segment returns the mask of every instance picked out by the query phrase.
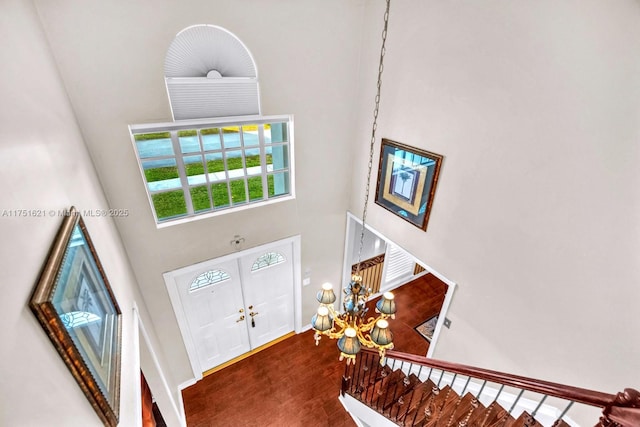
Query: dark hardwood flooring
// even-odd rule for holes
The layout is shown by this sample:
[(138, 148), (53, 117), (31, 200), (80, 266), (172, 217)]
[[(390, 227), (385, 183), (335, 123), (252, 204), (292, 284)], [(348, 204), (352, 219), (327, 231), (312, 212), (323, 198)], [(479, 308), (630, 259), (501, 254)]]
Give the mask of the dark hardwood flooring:
[[(339, 362), (336, 341), (323, 337), (318, 347), (314, 345), (313, 330), (292, 337), (206, 377), (183, 391), (183, 397), (188, 427), (298, 426), (303, 427), (313, 426), (352, 427), (354, 423), (338, 400), (342, 375), (344, 371), (344, 362)], [(443, 302), (447, 286), (432, 275), (426, 275), (394, 290), (398, 312), (395, 319), (390, 322), (396, 350), (425, 356), (429, 344), (413, 328), (439, 311)]]

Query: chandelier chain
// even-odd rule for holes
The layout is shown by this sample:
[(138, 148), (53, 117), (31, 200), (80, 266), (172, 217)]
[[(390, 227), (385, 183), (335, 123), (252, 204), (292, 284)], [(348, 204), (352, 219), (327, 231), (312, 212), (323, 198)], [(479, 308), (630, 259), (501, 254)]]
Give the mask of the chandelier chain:
[(377, 82), (377, 90), (375, 98), (375, 105), (373, 115), (373, 120), (370, 144), (367, 176), (365, 194), (364, 205), (362, 217), (362, 227), (360, 237), (358, 256), (358, 262), (356, 268), (356, 274), (359, 275), (361, 266), (361, 259), (364, 242), (365, 227), (370, 189), (374, 150), (375, 146), (375, 140), (380, 102), (380, 97), (382, 81), (382, 76), (384, 68), (384, 58), (386, 51), (386, 43), (390, 4), (390, 0), (386, 0), (386, 10), (384, 16), (384, 25), (382, 33), (382, 43), (380, 52), (378, 73)]

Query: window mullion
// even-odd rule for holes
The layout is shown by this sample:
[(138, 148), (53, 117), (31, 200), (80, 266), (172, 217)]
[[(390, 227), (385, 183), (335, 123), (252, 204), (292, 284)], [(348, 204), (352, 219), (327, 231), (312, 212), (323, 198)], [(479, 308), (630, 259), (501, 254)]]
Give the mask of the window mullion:
[(179, 142), (178, 133), (177, 131), (172, 131), (170, 132), (172, 144), (175, 155), (176, 163), (181, 184), (185, 200), (188, 215), (194, 215), (194, 210), (189, 185), (183, 158), (182, 153)]
[(258, 127), (258, 133), (260, 153), (261, 178), (262, 184), (262, 200), (268, 200), (268, 191), (267, 168), (266, 149), (264, 131), (264, 125), (260, 124)]
[(240, 128), (240, 134), (239, 132), (240, 140), (241, 156), (243, 171), (243, 175), (245, 194), (245, 203), (250, 203), (249, 192), (249, 188), (247, 176), (247, 169), (245, 153), (244, 134), (243, 125), (240, 125), (239, 130)]
[(233, 206), (233, 201), (230, 183), (230, 179), (228, 169), (226, 151), (223, 134), (224, 134), (223, 128), (219, 128), (219, 134), (221, 145), (221, 151), (224, 168), (225, 179), (226, 183), (227, 190), (229, 203), (229, 206)]
[(210, 208), (213, 209), (214, 207), (213, 200), (213, 196), (211, 188), (211, 183), (209, 179), (209, 175), (208, 166), (205, 153), (204, 152), (204, 142), (202, 138), (202, 132), (201, 134), (202, 129), (197, 129), (197, 134), (199, 142), (200, 150), (200, 154), (203, 164), (203, 171), (205, 179), (205, 183), (207, 190), (208, 196), (210, 203)]

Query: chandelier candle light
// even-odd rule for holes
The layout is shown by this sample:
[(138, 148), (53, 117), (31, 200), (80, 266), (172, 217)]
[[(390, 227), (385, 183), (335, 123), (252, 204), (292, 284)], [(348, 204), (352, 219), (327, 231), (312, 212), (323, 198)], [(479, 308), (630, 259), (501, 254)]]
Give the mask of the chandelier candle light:
[(378, 114), (379, 110), (381, 85), (388, 23), (390, 0), (387, 0), (382, 36), (374, 114), (369, 151), (369, 158), (368, 169), (357, 266), (349, 284), (344, 288), (343, 312), (337, 312), (333, 305), (336, 300), (336, 296), (330, 283), (323, 284), (316, 297), (320, 305), (311, 322), (312, 326), (315, 331), (315, 341), (318, 346), (322, 334), (336, 340), (340, 353), (340, 360), (347, 359), (347, 364), (354, 362), (357, 354), (363, 345), (369, 348), (376, 348), (380, 355), (380, 363), (384, 364), (386, 350), (393, 348), (392, 334), (389, 328), (388, 318), (395, 318), (396, 307), (394, 297), (391, 292), (386, 292), (377, 303), (375, 309), (377, 316), (366, 318), (367, 309), (366, 304), (372, 290), (363, 285), (360, 273), (361, 261), (365, 230), (365, 225), (369, 194)]

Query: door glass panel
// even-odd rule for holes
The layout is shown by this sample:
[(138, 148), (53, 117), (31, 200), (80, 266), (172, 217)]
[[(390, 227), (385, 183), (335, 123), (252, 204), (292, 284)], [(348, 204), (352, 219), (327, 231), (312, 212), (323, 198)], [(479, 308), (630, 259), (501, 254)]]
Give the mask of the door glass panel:
[(285, 258), (282, 254), (275, 252), (268, 252), (256, 259), (251, 268), (251, 271), (254, 272), (267, 267), (285, 262)]
[(230, 279), (231, 277), (228, 273), (220, 269), (210, 270), (203, 273), (194, 279), (190, 286), (189, 290), (190, 292), (201, 288), (219, 283)]

